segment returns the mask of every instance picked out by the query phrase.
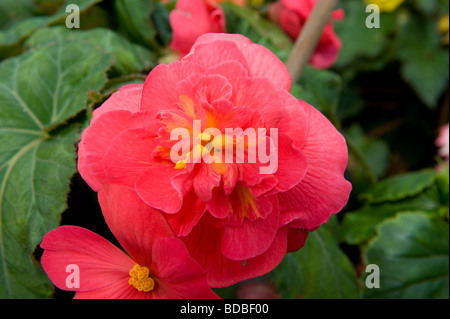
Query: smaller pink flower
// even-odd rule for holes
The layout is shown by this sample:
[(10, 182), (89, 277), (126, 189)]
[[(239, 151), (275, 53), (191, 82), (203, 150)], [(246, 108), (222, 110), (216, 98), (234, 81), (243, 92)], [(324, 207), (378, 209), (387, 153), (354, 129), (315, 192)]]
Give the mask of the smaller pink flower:
[(198, 37), (206, 33), (220, 33), (225, 32), (225, 16), (223, 10), (216, 4), (210, 1), (202, 0), (178, 0), (175, 8), (170, 14), (170, 22), (173, 32), (172, 41), (170, 47), (174, 50), (179, 52), (182, 57), (188, 54)]
[[(285, 32), (295, 41), (299, 35), (303, 27), (314, 8), (317, 0), (280, 0), (273, 4), (269, 8), (269, 15), (272, 21), (280, 25)], [(311, 58), (310, 63), (317, 68), (324, 69), (331, 67), (336, 62), (342, 43), (335, 33), (333, 29), (332, 21), (330, 21), (325, 27), (323, 33), (315, 50)], [(343, 20), (345, 15), (343, 9), (333, 11), (332, 20)]]
[(439, 135), (437, 139), (436, 140), (436, 144), (439, 148), (439, 152), (438, 150), (439, 155), (445, 159), (448, 164), (449, 162), (449, 123), (447, 123), (447, 124), (442, 127), (441, 127)]
[[(45, 235), (40, 246), (44, 249), (41, 264), (54, 285), (63, 290), (76, 291), (75, 299), (131, 299), (194, 298), (218, 298), (207, 285), (206, 272), (190, 256), (185, 246), (180, 240), (175, 238), (164, 217), (157, 211), (144, 204), (133, 191), (123, 186), (106, 185), (99, 193), (99, 199), (105, 219), (111, 230), (128, 254), (123, 251), (102, 237), (86, 229), (75, 226), (61, 226)], [(78, 268), (78, 280), (69, 277), (74, 266)], [(67, 266), (71, 267), (67, 273)]]

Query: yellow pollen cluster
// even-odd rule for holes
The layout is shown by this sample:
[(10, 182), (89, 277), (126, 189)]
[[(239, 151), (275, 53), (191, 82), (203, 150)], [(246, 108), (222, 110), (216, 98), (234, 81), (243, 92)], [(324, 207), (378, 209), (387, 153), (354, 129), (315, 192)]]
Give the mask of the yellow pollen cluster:
[(140, 265), (136, 264), (130, 271), (129, 273), (131, 277), (129, 280), (129, 284), (136, 288), (139, 292), (140, 291), (148, 292), (154, 289), (155, 284), (154, 280), (150, 277), (149, 278), (150, 273), (148, 268), (146, 267), (141, 267)]

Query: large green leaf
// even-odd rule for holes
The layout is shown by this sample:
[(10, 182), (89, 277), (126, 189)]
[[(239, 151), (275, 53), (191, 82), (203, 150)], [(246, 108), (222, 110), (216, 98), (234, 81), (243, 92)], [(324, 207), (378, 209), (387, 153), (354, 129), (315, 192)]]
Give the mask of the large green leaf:
[(380, 29), (375, 28), (369, 29), (366, 25), (366, 20), (370, 13), (367, 14), (364, 2), (360, 0), (347, 0), (345, 1), (340, 1), (339, 4), (344, 10), (346, 14), (345, 20), (334, 23), (336, 32), (343, 44), (336, 65), (337, 67), (342, 68), (354, 67), (355, 63), (360, 59), (369, 59), (378, 58), (385, 48), (389, 39), (388, 35), (394, 30), (395, 24), (395, 14), (386, 13), (380, 14)]
[(334, 223), (336, 222), (333, 218), (327, 225), (323, 225), (317, 230), (309, 234), (309, 236), (304, 247), (298, 251), (287, 254), (281, 263), (271, 274), (274, 282), (283, 298), (327, 299), (344, 298), (358, 298), (359, 294), (355, 270), (351, 263), (339, 246)]
[(407, 197), (416, 195), (434, 183), (437, 175), (435, 170), (429, 169), (418, 171), (396, 176), (386, 179), (370, 188), (368, 191), (361, 195), (361, 197), (371, 203), (379, 203), (389, 201), (395, 201), (403, 199)]
[(98, 28), (86, 31), (82, 31), (74, 29), (68, 29), (60, 26), (42, 29), (33, 34), (25, 44), (31, 47), (38, 47), (52, 42), (63, 41), (76, 41), (81, 44), (87, 42), (97, 46), (107, 53), (113, 54), (115, 58), (115, 62), (112, 68), (114, 73), (122, 75), (139, 72), (144, 70), (149, 71), (155, 64), (155, 58), (152, 52), (141, 46), (132, 43), (117, 33), (108, 29), (102, 28)]
[(448, 85), (449, 73), (449, 49), (441, 46), (440, 34), (437, 30), (436, 23), (433, 19), (427, 19), (417, 16), (412, 16), (403, 26), (399, 35), (398, 48), (398, 56), (402, 62), (401, 71), (404, 78), (411, 86), (422, 100), (430, 107), (436, 107), (437, 103), (443, 92)]
[(75, 143), (78, 132), (76, 123), (69, 121), (75, 115), (86, 108), (86, 94), (89, 89), (99, 90), (106, 81), (105, 73), (112, 63), (110, 55), (98, 51), (94, 46), (87, 44), (81, 46), (71, 42), (67, 43), (59, 42), (53, 45), (40, 48), (5, 61), (0, 66), (0, 298), (37, 298), (48, 297), (53, 289), (39, 266), (32, 257), (32, 253), (44, 234), (57, 226), (60, 220), (60, 215), (66, 208), (66, 196), (69, 190), (70, 177), (76, 172), (75, 153)]
[(389, 202), (378, 204), (367, 204), (357, 210), (345, 213), (341, 228), (342, 239), (349, 244), (354, 245), (364, 244), (374, 236), (376, 232), (376, 227), (385, 220), (393, 217), (398, 213), (409, 211), (422, 211), (427, 212), (431, 215), (439, 215), (440, 203), (439, 189), (435, 186), (433, 186), (417, 196), (400, 200), (396, 202)]
[[(64, 3), (54, 15), (32, 16), (24, 19), (18, 20), (10, 24), (6, 30), (0, 30), (0, 59), (20, 53), (22, 42), (29, 36), (38, 29), (52, 24), (63, 23), (69, 14), (65, 11), (68, 4), (73, 4), (73, 0), (65, 0)], [(80, 13), (84, 11), (96, 3), (100, 2), (102, 0), (78, 0), (76, 3), (80, 9)], [(82, 24), (82, 20), (80, 17), (80, 24)]]
[(10, 24), (14, 22), (22, 19), (31, 17), (37, 14), (39, 11), (35, 4), (33, 0), (23, 0), (19, 1), (15, 0), (2, 0), (0, 3), (0, 28), (6, 28)]
[(365, 289), (365, 296), (369, 298), (417, 298), (421, 299), (428, 298), (449, 298), (449, 223), (439, 219), (434, 219), (427, 214), (419, 212), (411, 212), (409, 213), (399, 214), (396, 218), (387, 220), (379, 226), (377, 236), (368, 246), (364, 253), (365, 264), (377, 264), (380, 270), (380, 288)]
[(158, 49), (158, 44), (155, 38), (156, 32), (151, 20), (151, 16), (154, 10), (154, 3), (149, 0), (115, 0), (114, 5), (120, 29), (132, 40), (137, 43), (152, 49)]

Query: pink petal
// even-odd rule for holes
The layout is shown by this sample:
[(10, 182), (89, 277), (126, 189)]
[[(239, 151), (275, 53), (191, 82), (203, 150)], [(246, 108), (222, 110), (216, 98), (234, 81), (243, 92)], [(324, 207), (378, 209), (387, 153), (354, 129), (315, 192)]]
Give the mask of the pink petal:
[(148, 170), (136, 181), (135, 189), (139, 196), (146, 204), (170, 214), (178, 212), (182, 206), (182, 195), (180, 191), (175, 189), (171, 182), (171, 179), (181, 172), (175, 169), (173, 163), (153, 163), (148, 165)]
[(113, 283), (105, 287), (89, 291), (77, 291), (73, 299), (153, 299), (154, 294), (150, 293), (140, 292), (135, 288), (128, 283), (130, 276), (127, 277), (122, 280)]
[(178, 0), (175, 9), (170, 12), (170, 22), (173, 32), (172, 40), (170, 47), (174, 50), (180, 51), (183, 54), (187, 54), (198, 37), (205, 33), (210, 32), (212, 28), (208, 11), (204, 0)]
[(280, 121), (278, 127), (278, 135), (285, 135), (294, 141), (294, 146), (298, 149), (302, 149), (307, 140), (308, 124), (308, 115), (305, 110), (302, 106), (300, 102), (288, 92), (283, 93), (284, 108), (283, 117)]
[[(136, 263), (118, 248), (102, 237), (84, 228), (73, 226), (61, 226), (45, 235), (40, 246), (45, 250), (41, 259), (41, 263), (45, 271), (54, 285), (63, 290), (78, 291), (94, 291), (98, 289), (103, 288), (104, 295), (97, 297), (102, 298), (107, 298), (115, 292), (107, 288), (120, 282), (127, 282), (129, 278), (128, 272)], [(71, 271), (66, 272), (66, 267), (70, 265), (76, 265), (79, 269), (79, 274), (80, 284), (79, 288), (67, 287), (66, 281)]]
[(103, 215), (110, 229), (121, 245), (134, 260), (141, 265), (151, 265), (151, 249), (154, 241), (159, 238), (174, 237), (173, 233), (162, 212), (156, 210), (145, 204), (137, 195), (133, 190), (127, 187), (118, 185), (105, 185), (98, 195), (99, 202), (102, 209)]
[[(153, 245), (152, 256), (153, 263), (152, 268), (152, 273), (167, 287), (173, 292), (174, 297), (178, 296), (182, 298), (205, 299), (218, 299), (217, 295), (209, 288), (206, 278), (206, 273), (196, 261), (192, 259), (183, 243), (179, 239), (171, 238), (157, 239)], [(154, 294), (158, 294), (157, 287)]]
[[(183, 62), (188, 62), (197, 64), (206, 68), (212, 67), (217, 65), (223, 62), (233, 61), (241, 64), (244, 68), (248, 69), (247, 61), (242, 52), (236, 44), (230, 41), (224, 40), (215, 40), (214, 42), (196, 43), (193, 47), (190, 54), (186, 56), (183, 60)], [(222, 38), (222, 34), (216, 34), (219, 38)], [(203, 36), (199, 38), (200, 40)]]
[(348, 160), (348, 153), (346, 143), (343, 137), (329, 121), (317, 109), (302, 101), (301, 104), (309, 115), (309, 123), (308, 140), (302, 151), (308, 160), (308, 170), (304, 178), (297, 186), (286, 192), (278, 194), (281, 212), (287, 212), (291, 214), (297, 215), (297, 219), (292, 225), (298, 228), (309, 229), (317, 227), (328, 221), (329, 217), (343, 209), (347, 202), (351, 191), (351, 184), (344, 177), (344, 172), (346, 168)]
[(188, 250), (191, 255), (208, 273), (208, 284), (212, 287), (224, 287), (232, 285), (238, 282), (263, 275), (269, 272), (279, 264), (285, 255), (287, 246), (287, 231), (285, 227), (279, 229), (271, 245), (263, 254), (251, 259), (240, 261), (228, 259), (221, 252), (222, 230), (214, 227), (207, 219), (203, 218), (188, 236), (182, 239), (185, 243)]
[(221, 174), (215, 172), (211, 164), (201, 163), (194, 179), (194, 188), (197, 195), (202, 201), (206, 202), (212, 199), (212, 192), (214, 188), (219, 186), (221, 181)]
[(310, 63), (316, 67), (321, 69), (325, 69), (331, 67), (336, 61), (338, 57), (339, 52), (342, 46), (342, 44), (340, 40), (334, 32), (331, 22), (325, 28), (321, 38), (318, 44), (316, 49), (311, 58)]
[(178, 83), (183, 80), (194, 74), (203, 74), (205, 69), (205, 68), (197, 64), (188, 63), (185, 60), (174, 62), (168, 65), (160, 64), (151, 71), (144, 84), (141, 102), (141, 109), (149, 112), (155, 116), (161, 111), (166, 110), (177, 109), (177, 105), (180, 101), (180, 96), (187, 93), (186, 92), (178, 91), (177, 88)]
[(304, 230), (288, 227), (288, 242), (287, 253), (299, 250), (300, 249), (305, 245), (309, 232), (308, 232)]
[(275, 191), (280, 192), (287, 191), (299, 183), (304, 177), (308, 168), (308, 161), (305, 155), (293, 145), (293, 141), (289, 138), (283, 135), (278, 135), (278, 147), (277, 151), (278, 161), (278, 168), (274, 175), (278, 180), (278, 183), (274, 189)]
[(264, 127), (268, 129), (272, 128), (276, 128), (283, 115), (284, 107), (283, 102), (282, 91), (269, 80), (265, 78), (256, 78), (249, 81), (239, 90), (235, 101), (236, 105), (247, 107), (260, 113), (264, 121)]
[(102, 105), (93, 112), (93, 116), (91, 121), (91, 125), (103, 114), (108, 112), (120, 110), (124, 110), (129, 111), (133, 113), (138, 112), (140, 108), (140, 103), (143, 86), (143, 84), (133, 84), (127, 85), (121, 87), (118, 92), (113, 93)]
[(156, 146), (155, 133), (144, 129), (130, 129), (124, 131), (109, 142), (110, 145), (104, 155), (100, 164), (104, 165), (99, 170), (103, 168), (101, 178), (102, 182), (106, 184), (118, 184), (130, 187), (133, 187), (139, 178), (155, 165), (152, 159), (152, 151)]
[(191, 192), (183, 198), (183, 205), (177, 213), (168, 215), (166, 217), (168, 222), (172, 228), (175, 233), (177, 237), (182, 237), (187, 235), (191, 232), (192, 228), (196, 225), (202, 216), (205, 211), (206, 207), (204, 202), (200, 200), (194, 192)]
[[(291, 77), (284, 63), (269, 50), (263, 46), (253, 43), (247, 38), (238, 34), (205, 34), (198, 38), (192, 49), (196, 53), (192, 56), (198, 56), (198, 52), (213, 50), (211, 54), (216, 56), (201, 60), (200, 57), (191, 57), (191, 55), (185, 58), (202, 65), (213, 66), (225, 61), (234, 61), (239, 63), (247, 69), (251, 77), (262, 77), (271, 80), (277, 86), (289, 91), (291, 86)], [(225, 42), (232, 42), (239, 50), (239, 55), (236, 55), (230, 44), (226, 45)]]
[[(225, 226), (222, 237), (222, 244), (221, 249), (224, 256), (233, 260), (244, 260), (252, 258), (262, 254), (269, 248), (277, 233), (279, 222), (279, 215), (278, 206), (276, 202), (276, 196), (272, 196), (272, 199), (266, 199), (267, 203), (261, 205), (268, 206), (271, 202), (272, 209), (265, 219), (259, 218), (255, 220), (250, 220), (246, 217), (240, 226)], [(261, 198), (257, 199), (258, 204), (265, 199)]]
[(206, 70), (206, 74), (211, 75), (220, 75), (225, 77), (232, 87), (233, 93), (233, 98), (238, 90), (245, 84), (249, 77), (249, 74), (246, 68), (245, 68), (240, 64), (236, 62), (232, 61), (228, 61), (212, 66)]
[(113, 111), (106, 112), (97, 118), (83, 133), (79, 144), (78, 163), (78, 169), (81, 175), (88, 184), (97, 192), (101, 187), (101, 184), (105, 183), (104, 179), (106, 175), (103, 159), (114, 138), (126, 130), (129, 129), (144, 127), (152, 128), (154, 121), (145, 113), (132, 113), (128, 111)]

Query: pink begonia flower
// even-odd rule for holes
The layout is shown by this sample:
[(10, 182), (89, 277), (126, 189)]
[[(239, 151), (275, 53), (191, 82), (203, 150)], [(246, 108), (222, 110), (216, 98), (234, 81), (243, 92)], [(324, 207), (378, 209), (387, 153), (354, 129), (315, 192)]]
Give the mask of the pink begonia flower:
[(158, 212), (142, 202), (133, 191), (126, 187), (117, 185), (106, 185), (99, 193), (99, 200), (107, 223), (121, 245), (129, 255), (102, 237), (84, 228), (73, 226), (61, 226), (45, 235), (40, 246), (45, 249), (40, 262), (53, 284), (63, 290), (76, 291), (75, 299), (121, 299), (214, 298), (218, 298), (208, 286), (205, 271), (189, 255), (184, 244), (174, 236), (164, 217)]
[[(146, 204), (161, 211), (167, 219), (176, 236), (184, 242), (190, 254), (208, 273), (208, 284), (213, 287), (222, 287), (265, 274), (277, 266), (287, 252), (300, 249), (304, 244), (309, 231), (313, 231), (346, 205), (352, 186), (343, 176), (348, 160), (346, 141), (327, 118), (307, 103), (296, 99), (290, 94), (291, 78), (284, 64), (269, 50), (241, 35), (219, 34), (205, 34), (198, 39), (190, 54), (180, 61), (154, 68), (143, 85), (124, 86), (95, 111), (90, 126), (83, 132), (79, 148), (78, 169), (85, 181), (96, 191), (101, 190), (104, 184), (119, 184), (131, 187)], [(278, 141), (276, 147), (271, 133), (257, 145), (266, 144), (267, 150), (276, 151), (278, 168), (271, 174), (260, 174), (262, 163), (224, 163), (219, 161), (194, 163), (176, 162), (170, 157), (171, 148), (180, 141), (170, 139), (171, 131), (181, 127), (192, 133), (194, 129), (194, 119), (201, 121), (201, 129), (216, 127), (223, 134), (225, 128), (240, 128), (244, 130), (256, 128), (277, 129)], [(227, 142), (227, 136), (222, 134), (219, 140)]]
[[(296, 40), (308, 18), (313, 10), (317, 0), (280, 0), (273, 4), (269, 8), (269, 15), (272, 21), (280, 25), (285, 32), (294, 40)], [(323, 69), (329, 68), (336, 62), (342, 43), (335, 33), (333, 29), (332, 21), (330, 21), (325, 27), (318, 44), (310, 60), (310, 64), (318, 68)], [(332, 12), (332, 20), (341, 20), (344, 18), (344, 12), (341, 8)]]
[[(218, 4), (226, 0), (178, 0), (175, 8), (170, 14), (170, 22), (173, 34), (170, 46), (173, 50), (179, 52), (182, 57), (188, 53), (191, 49), (198, 37), (206, 33), (220, 33), (225, 32), (225, 16), (223, 10)], [(231, 1), (241, 6), (245, 5), (246, 0), (233, 0)]]
[(448, 164), (449, 162), (449, 125), (447, 122), (447, 124), (442, 127), (441, 127), (438, 138), (436, 140), (436, 144), (439, 148), (438, 152), (440, 156), (444, 158)]

